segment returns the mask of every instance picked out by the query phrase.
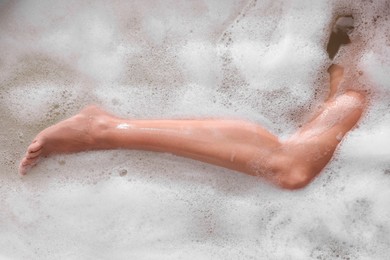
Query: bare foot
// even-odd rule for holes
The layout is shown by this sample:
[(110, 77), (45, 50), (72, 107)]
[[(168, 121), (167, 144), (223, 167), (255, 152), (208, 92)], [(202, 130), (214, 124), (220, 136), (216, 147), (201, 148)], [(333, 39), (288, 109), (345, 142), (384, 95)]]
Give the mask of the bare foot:
[(19, 173), (24, 176), (30, 168), (35, 165), (41, 157), (61, 153), (71, 153), (95, 149), (97, 149), (97, 138), (98, 130), (105, 127), (108, 119), (113, 117), (95, 106), (88, 106), (76, 115), (47, 128), (38, 134), (28, 148), (26, 153), (19, 166)]

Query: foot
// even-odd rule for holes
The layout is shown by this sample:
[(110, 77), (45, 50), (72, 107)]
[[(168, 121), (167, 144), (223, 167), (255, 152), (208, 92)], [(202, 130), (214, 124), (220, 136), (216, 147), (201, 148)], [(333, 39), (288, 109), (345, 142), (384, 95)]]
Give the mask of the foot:
[(53, 154), (66, 153), (71, 153), (95, 149), (97, 148), (97, 144), (96, 140), (100, 130), (105, 127), (107, 120), (112, 116), (105, 112), (94, 106), (89, 106), (76, 115), (59, 123), (47, 128), (38, 134), (28, 148), (26, 153), (19, 166), (19, 173), (24, 176), (32, 166), (36, 165), (40, 158)]

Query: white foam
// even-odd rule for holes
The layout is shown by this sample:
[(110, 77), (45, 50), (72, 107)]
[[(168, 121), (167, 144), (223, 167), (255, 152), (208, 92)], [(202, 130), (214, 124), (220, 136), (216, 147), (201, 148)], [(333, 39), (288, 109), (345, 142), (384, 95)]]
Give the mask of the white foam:
[(29, 124), (43, 121), (63, 115), (69, 106), (74, 106), (77, 93), (74, 88), (76, 86), (59, 86), (53, 83), (41, 82), (38, 84), (31, 84), (19, 86), (10, 89), (8, 93), (5, 94), (4, 102), (10, 109), (10, 114), (25, 124)]
[[(90, 259), (95, 258), (124, 259), (386, 259), (390, 253), (390, 213), (389, 204), (390, 166), (389, 162), (390, 118), (389, 114), (390, 86), (390, 68), (388, 0), (381, 0), (365, 3), (349, 0), (308, 0), (216, 1), (166, 1), (96, 1), (90, 2), (38, 1), (0, 2), (0, 104), (2, 124), (0, 130), (2, 145), (0, 175), (0, 259)], [(24, 178), (18, 178), (16, 166), (30, 140), (42, 129), (59, 120), (66, 118), (84, 104), (95, 103), (122, 117), (141, 118), (240, 117), (260, 123), (284, 139), (310, 118), (311, 111), (327, 96), (328, 78), (326, 71), (330, 63), (325, 50), (334, 16), (352, 13), (355, 18), (355, 29), (351, 35), (353, 44), (341, 48), (334, 61), (346, 66), (344, 87), (370, 90), (369, 107), (359, 125), (343, 139), (334, 159), (307, 188), (297, 191), (282, 191), (261, 180), (214, 166), (166, 154), (147, 152), (118, 150), (54, 156), (42, 161)], [(117, 128), (125, 130), (132, 128), (129, 123), (118, 123)], [(234, 161), (237, 155), (231, 154), (230, 160)]]

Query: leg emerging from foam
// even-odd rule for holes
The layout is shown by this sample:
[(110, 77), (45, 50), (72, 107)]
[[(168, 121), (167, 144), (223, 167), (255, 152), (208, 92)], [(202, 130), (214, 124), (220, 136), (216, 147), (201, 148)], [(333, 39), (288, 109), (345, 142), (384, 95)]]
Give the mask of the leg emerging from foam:
[(86, 108), (73, 117), (63, 121), (40, 132), (28, 148), (25, 156), (20, 163), (19, 172), (23, 175), (43, 157), (54, 154), (69, 153), (91, 150), (116, 149), (136, 149), (170, 153), (217, 165), (251, 175), (262, 176), (269, 181), (284, 188), (292, 189), (301, 188), (310, 182), (325, 166), (331, 158), (338, 144), (346, 133), (356, 124), (360, 117), (364, 108), (364, 97), (357, 92), (349, 91), (335, 98), (336, 91), (343, 74), (343, 69), (339, 66), (332, 66), (329, 71), (331, 75), (331, 89), (329, 97), (320, 112), (289, 139), (285, 141), (281, 141), (261, 126), (253, 123), (239, 120), (211, 119), (177, 120), (129, 120), (118, 118), (92, 106)]

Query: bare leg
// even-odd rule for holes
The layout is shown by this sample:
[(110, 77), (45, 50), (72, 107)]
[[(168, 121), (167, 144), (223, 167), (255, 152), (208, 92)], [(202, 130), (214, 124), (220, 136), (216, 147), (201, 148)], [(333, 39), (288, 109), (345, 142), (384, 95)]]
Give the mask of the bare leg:
[(216, 119), (200, 120), (126, 120), (110, 115), (96, 107), (90, 105), (75, 116), (59, 123), (44, 130), (37, 136), (29, 147), (26, 155), (20, 165), (20, 173), (25, 174), (29, 167), (35, 164), (40, 157), (60, 153), (71, 153), (89, 150), (116, 149), (134, 149), (167, 152), (219, 165), (239, 171), (248, 171), (246, 166), (247, 158), (253, 152), (253, 148), (268, 150), (274, 149), (280, 145), (278, 139), (261, 127), (249, 122), (234, 120), (220, 120)]
[(204, 120), (126, 120), (111, 115), (94, 106), (88, 107), (75, 116), (43, 130), (34, 140), (20, 164), (19, 171), (22, 175), (26, 174), (29, 168), (35, 164), (40, 157), (61, 153), (72, 153), (89, 150), (116, 149), (138, 149), (162, 152), (167, 152), (221, 166), (251, 175), (262, 176), (271, 182), (284, 188), (292, 189), (301, 188), (310, 182), (325, 166), (331, 158), (338, 144), (346, 133), (356, 124), (360, 117), (364, 108), (364, 96), (352, 90), (334, 99), (334, 95), (343, 73), (340, 66), (330, 69), (331, 77), (331, 92), (321, 111), (288, 140), (283, 142), (260, 126), (247, 121), (210, 119)]

